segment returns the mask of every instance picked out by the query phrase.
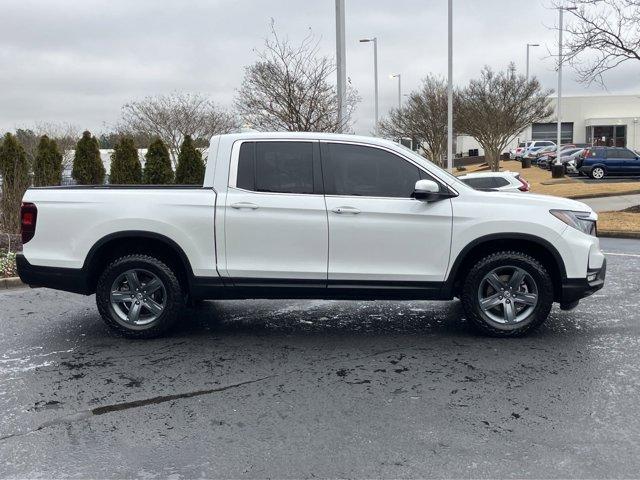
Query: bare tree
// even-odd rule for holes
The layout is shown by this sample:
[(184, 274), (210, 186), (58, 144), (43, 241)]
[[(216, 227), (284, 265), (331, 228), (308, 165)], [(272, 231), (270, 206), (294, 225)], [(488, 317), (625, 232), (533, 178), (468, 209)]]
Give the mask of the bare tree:
[(207, 97), (201, 94), (183, 93), (174, 92), (170, 94), (148, 97), (142, 100), (129, 103), (122, 107), (122, 118), (118, 128), (119, 132), (132, 135), (141, 134), (162, 139), (171, 151), (174, 164), (183, 139), (187, 135), (208, 141), (211, 136), (230, 132), (237, 128), (237, 122), (234, 116), (219, 107)]
[(579, 81), (589, 84), (595, 82), (603, 84), (603, 74), (630, 60), (640, 61), (640, 0), (569, 0), (564, 6), (578, 8), (570, 11), (575, 21), (571, 22), (565, 28), (568, 35), (564, 46), (565, 52), (564, 58), (576, 69)]
[(516, 75), (515, 67), (512, 63), (506, 72), (495, 73), (488, 67), (483, 68), (479, 79), (471, 80), (468, 85), (457, 93), (458, 99), (456, 113), (456, 121), (459, 132), (473, 136), (483, 147), (487, 161), (493, 171), (498, 171), (500, 155), (514, 137), (534, 122), (548, 118), (553, 113), (550, 96), (553, 90), (542, 91), (541, 86), (536, 78), (528, 80), (522, 75)]
[(63, 155), (63, 168), (70, 167), (73, 159), (73, 151), (81, 134), (81, 129), (75, 125), (69, 123), (59, 122), (50, 122), (40, 121), (30, 125), (21, 126), (16, 128), (16, 137), (23, 147), (27, 156), (29, 165), (33, 165), (33, 161), (36, 155), (38, 143), (41, 137), (46, 135), (48, 138), (55, 141), (59, 150)]
[(266, 40), (264, 50), (258, 53), (258, 60), (246, 68), (242, 85), (238, 91), (235, 104), (239, 114), (247, 125), (258, 130), (336, 132), (349, 130), (351, 125), (351, 117), (359, 100), (357, 92), (348, 86), (343, 123), (338, 116), (337, 90), (332, 80), (336, 67), (332, 58), (319, 55), (318, 42), (311, 33), (297, 46), (291, 45), (288, 39), (279, 37), (272, 21), (271, 28), (272, 38)]
[(59, 150), (63, 156), (63, 169), (71, 168), (73, 161), (73, 150), (75, 149), (77, 142), (81, 135), (81, 129), (77, 126), (70, 123), (46, 122), (36, 122), (33, 129), (39, 138), (45, 135), (56, 142)]
[(390, 138), (397, 139), (408, 137), (419, 141), (426, 157), (438, 165), (442, 165), (447, 146), (447, 87), (443, 78), (434, 76), (428, 76), (423, 80), (421, 88), (417, 91), (411, 92), (404, 106), (400, 109), (392, 109), (388, 118), (381, 121), (379, 125), (379, 130), (383, 136)]

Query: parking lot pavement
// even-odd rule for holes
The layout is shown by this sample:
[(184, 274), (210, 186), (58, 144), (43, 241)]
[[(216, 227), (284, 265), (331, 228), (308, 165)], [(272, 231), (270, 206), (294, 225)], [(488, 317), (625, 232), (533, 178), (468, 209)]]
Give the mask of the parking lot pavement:
[(548, 322), (537, 333), (522, 339), (494, 339), (475, 336), (461, 320), (459, 302), (376, 302), (278, 301), (212, 302), (186, 316), (184, 324), (172, 337), (150, 341), (131, 341), (113, 336), (102, 324), (92, 298), (41, 289), (0, 292), (0, 477), (10, 477), (294, 477), (636, 477), (640, 468), (640, 325), (640, 241), (602, 239), (603, 248), (609, 253), (607, 286), (569, 313), (554, 309)]
[(586, 199), (578, 200), (587, 204), (596, 212), (611, 211), (617, 211), (640, 205), (640, 194), (636, 195), (624, 195)]
[(597, 180), (591, 178), (587, 176), (580, 176), (576, 175), (571, 177), (584, 183), (625, 183), (629, 182), (640, 181), (640, 176), (606, 176), (605, 178)]

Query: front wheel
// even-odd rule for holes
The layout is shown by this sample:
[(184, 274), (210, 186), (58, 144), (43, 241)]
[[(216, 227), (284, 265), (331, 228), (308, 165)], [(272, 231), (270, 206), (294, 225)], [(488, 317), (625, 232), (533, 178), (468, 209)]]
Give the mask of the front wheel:
[(521, 336), (542, 324), (549, 314), (553, 301), (553, 281), (543, 265), (533, 258), (521, 252), (506, 251), (494, 253), (482, 258), (473, 266), (464, 283), (461, 298), (464, 310), (469, 321), (482, 332), (493, 336), (504, 337)]
[(100, 277), (96, 289), (96, 302), (102, 318), (109, 327), (122, 335), (133, 338), (151, 338), (163, 334), (175, 324), (184, 304), (184, 295), (176, 274), (167, 264), (152, 256), (136, 254), (119, 257), (109, 264)]

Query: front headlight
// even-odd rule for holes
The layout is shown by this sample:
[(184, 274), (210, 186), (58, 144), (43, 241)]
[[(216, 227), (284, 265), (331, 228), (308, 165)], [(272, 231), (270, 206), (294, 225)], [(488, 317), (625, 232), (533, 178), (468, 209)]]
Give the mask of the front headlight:
[(588, 235), (597, 236), (596, 220), (591, 217), (591, 212), (585, 212), (566, 210), (550, 210), (551, 214), (568, 225)]

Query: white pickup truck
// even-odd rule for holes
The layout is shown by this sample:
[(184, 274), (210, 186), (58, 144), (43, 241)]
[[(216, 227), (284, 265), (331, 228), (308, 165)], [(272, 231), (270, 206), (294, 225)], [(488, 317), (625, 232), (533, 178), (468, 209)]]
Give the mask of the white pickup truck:
[(150, 337), (163, 333), (178, 322), (185, 306), (201, 299), (357, 299), (440, 300), (461, 299), (467, 319), (485, 333), (500, 336), (519, 336), (543, 323), (555, 301), (565, 310), (603, 286), (607, 263), (596, 236), (596, 214), (584, 203), (547, 196), (477, 191), (415, 153), (395, 143), (376, 138), (316, 133), (243, 133), (212, 137), (203, 186), (94, 186), (30, 188), (24, 196), (22, 210), (23, 254), (17, 257), (19, 275), (25, 283), (88, 295), (95, 293), (98, 308), (107, 325), (130, 337)]

